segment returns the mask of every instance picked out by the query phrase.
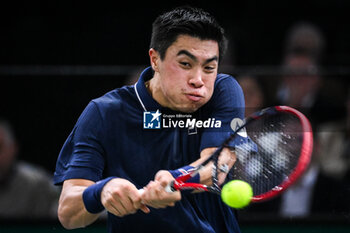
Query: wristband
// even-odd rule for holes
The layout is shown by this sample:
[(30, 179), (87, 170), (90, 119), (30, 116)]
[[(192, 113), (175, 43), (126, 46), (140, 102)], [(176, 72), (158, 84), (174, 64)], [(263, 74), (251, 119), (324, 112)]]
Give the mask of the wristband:
[[(185, 166), (175, 170), (169, 170), (169, 171), (175, 179), (180, 176), (185, 175), (191, 172), (194, 168), (193, 166)], [(200, 177), (199, 173), (193, 177), (189, 178), (190, 179), (185, 182), (187, 183), (199, 183), (200, 181)]]
[(95, 214), (100, 212), (104, 210), (104, 207), (101, 202), (101, 193), (103, 188), (108, 182), (117, 177), (109, 177), (107, 178), (99, 181), (85, 189), (82, 195), (83, 200), (86, 210), (91, 213)]

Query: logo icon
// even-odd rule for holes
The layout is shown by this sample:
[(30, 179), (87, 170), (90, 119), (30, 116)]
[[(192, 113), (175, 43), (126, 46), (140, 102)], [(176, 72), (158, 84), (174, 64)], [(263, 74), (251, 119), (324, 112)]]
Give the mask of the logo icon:
[[(234, 118), (234, 120), (233, 118), (230, 124), (231, 129), (234, 131), (238, 130), (244, 123), (242, 119), (238, 118)], [(238, 136), (239, 135), (246, 138), (248, 136), (246, 132), (246, 130), (247, 129), (243, 128), (238, 132)]]
[(161, 114), (158, 109), (157, 111), (144, 112), (143, 117), (143, 128), (146, 129), (160, 129), (161, 127), (161, 120), (160, 118)]

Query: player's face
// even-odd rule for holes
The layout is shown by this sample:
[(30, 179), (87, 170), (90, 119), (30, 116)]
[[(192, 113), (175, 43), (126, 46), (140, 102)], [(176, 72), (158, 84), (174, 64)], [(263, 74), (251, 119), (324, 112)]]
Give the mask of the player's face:
[(213, 93), (215, 80), (217, 75), (218, 66), (219, 50), (218, 44), (216, 41), (208, 40), (201, 40), (197, 38), (185, 35), (180, 35), (177, 40), (167, 49), (164, 60), (157, 59), (156, 67), (154, 67), (156, 80), (158, 77), (159, 91), (155, 93), (156, 100), (162, 105), (171, 109), (184, 112), (193, 112), (209, 101)]

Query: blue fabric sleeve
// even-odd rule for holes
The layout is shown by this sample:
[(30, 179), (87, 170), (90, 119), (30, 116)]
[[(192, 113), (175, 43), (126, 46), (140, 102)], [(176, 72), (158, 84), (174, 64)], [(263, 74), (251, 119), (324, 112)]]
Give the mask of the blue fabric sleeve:
[(61, 184), (64, 180), (71, 179), (88, 179), (96, 182), (101, 179), (104, 167), (103, 148), (101, 141), (103, 138), (103, 121), (100, 113), (95, 103), (94, 102), (90, 102), (79, 118), (74, 128), (64, 144), (59, 155), (56, 165), (56, 170), (54, 176), (54, 184)]
[(232, 76), (226, 75), (219, 75), (216, 81), (213, 95), (211, 99), (205, 107), (204, 111), (209, 114), (206, 116), (213, 119), (221, 121), (221, 127), (217, 129), (204, 129), (202, 134), (200, 150), (211, 147), (216, 147), (220, 146), (228, 136), (234, 132), (231, 126), (231, 121), (236, 118), (243, 121), (244, 117), (245, 109), (244, 97), (242, 89), (236, 80)]

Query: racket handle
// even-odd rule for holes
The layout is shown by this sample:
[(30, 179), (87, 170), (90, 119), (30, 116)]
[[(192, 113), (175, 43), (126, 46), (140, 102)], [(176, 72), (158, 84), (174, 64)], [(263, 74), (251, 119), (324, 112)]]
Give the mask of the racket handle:
[[(170, 182), (165, 188), (165, 191), (169, 193), (175, 192), (176, 190), (174, 187), (174, 181)], [(138, 191), (141, 196), (144, 192), (144, 189), (142, 188), (138, 190)]]
[(142, 188), (143, 189), (139, 189), (138, 191), (141, 196), (144, 192), (144, 189)]
[[(165, 188), (165, 191), (169, 193), (175, 192), (176, 190), (173, 186), (173, 182), (169, 183)], [(144, 189), (139, 189), (138, 191), (141, 196), (144, 192)]]
[(165, 191), (169, 193), (175, 192), (176, 190), (174, 187), (174, 181), (170, 182), (165, 188)]
[[(144, 189), (142, 188), (140, 189), (138, 189), (139, 194), (142, 195), (144, 193)], [(142, 204), (144, 204), (142, 200), (141, 203)]]

